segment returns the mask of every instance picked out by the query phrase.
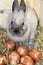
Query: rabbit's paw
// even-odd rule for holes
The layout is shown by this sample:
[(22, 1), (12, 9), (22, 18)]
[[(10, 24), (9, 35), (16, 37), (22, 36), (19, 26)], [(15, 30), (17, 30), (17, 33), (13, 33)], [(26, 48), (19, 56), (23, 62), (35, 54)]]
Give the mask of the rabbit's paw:
[(28, 46), (30, 50), (34, 48), (34, 43), (31, 42), (30, 41)]

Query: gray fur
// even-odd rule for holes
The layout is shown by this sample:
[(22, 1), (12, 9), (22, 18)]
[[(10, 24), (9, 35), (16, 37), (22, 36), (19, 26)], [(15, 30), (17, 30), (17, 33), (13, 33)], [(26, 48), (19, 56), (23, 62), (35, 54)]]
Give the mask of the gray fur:
[[(38, 19), (34, 11), (31, 7), (25, 8), (26, 6), (24, 4), (24, 0), (21, 0), (20, 8), (19, 12), (17, 8), (16, 10), (17, 7), (16, 6), (18, 5), (14, 6), (14, 11), (13, 11), (11, 15), (10, 13), (11, 16), (9, 18), (9, 24), (7, 29), (8, 37), (12, 40), (16, 42), (22, 42), (23, 44), (29, 47), (29, 48), (33, 48), (34, 46), (34, 44), (33, 44), (36, 32), (37, 27)], [(24, 42), (25, 42), (28, 41), (28, 43), (23, 43)], [(15, 29), (16, 31), (18, 33), (15, 33)], [(10, 23), (13, 22), (13, 24)], [(10, 27), (14, 26), (13, 27), (13, 28)], [(17, 0), (14, 1), (16, 2)], [(21, 24), (24, 23), (23, 25)], [(19, 30), (19, 34), (18, 32)], [(16, 8), (15, 9), (15, 7), (16, 7)], [(25, 13), (24, 14), (24, 12), (25, 12)]]
[(21, 0), (20, 7), (20, 9), (24, 11), (25, 13), (26, 9), (26, 5), (24, 1), (25, 0)]
[(18, 0), (14, 0), (12, 6), (12, 11), (14, 12), (15, 9), (19, 10), (18, 9)]

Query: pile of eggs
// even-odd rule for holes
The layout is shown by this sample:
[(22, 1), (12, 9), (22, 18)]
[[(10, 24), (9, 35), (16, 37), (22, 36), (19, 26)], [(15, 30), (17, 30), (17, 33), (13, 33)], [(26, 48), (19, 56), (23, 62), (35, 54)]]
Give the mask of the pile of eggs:
[(20, 45), (17, 47), (16, 48), (16, 43), (9, 39), (5, 40), (5, 47), (7, 50), (8, 48), (10, 52), (11, 50), (11, 52), (7, 58), (4, 54), (1, 54), (0, 52), (0, 65), (7, 65), (7, 61), (9, 64), (16, 65), (34, 65), (36, 61), (37, 62), (40, 61), (42, 57), (41, 53), (37, 50), (35, 49), (30, 50), (24, 45)]

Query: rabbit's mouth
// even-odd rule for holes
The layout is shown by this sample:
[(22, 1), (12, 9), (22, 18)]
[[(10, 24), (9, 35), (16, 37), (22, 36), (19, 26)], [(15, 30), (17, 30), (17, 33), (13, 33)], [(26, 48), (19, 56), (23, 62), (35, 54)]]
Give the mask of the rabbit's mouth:
[(18, 27), (11, 26), (9, 25), (8, 29), (12, 36), (22, 36), (26, 33), (27, 29), (27, 27), (23, 26), (16, 26)]

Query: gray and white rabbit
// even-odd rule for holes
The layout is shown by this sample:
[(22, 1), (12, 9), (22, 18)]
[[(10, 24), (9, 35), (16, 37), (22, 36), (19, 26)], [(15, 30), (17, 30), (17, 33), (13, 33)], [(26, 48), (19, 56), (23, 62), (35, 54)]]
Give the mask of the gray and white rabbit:
[(26, 7), (26, 5), (24, 1), (25, 0), (21, 0), (20, 7), (18, 4), (18, 0), (14, 0), (12, 6), (12, 13), (10, 15), (8, 21), (9, 19), (8, 27), (7, 28), (7, 32), (10, 39), (16, 42), (20, 42), (29, 41), (29, 43), (25, 43), (23, 44), (26, 45), (27, 44), (27, 46), (31, 46), (30, 47), (34, 45), (33, 43), (35, 36), (38, 23), (38, 19), (34, 11), (31, 7)]

